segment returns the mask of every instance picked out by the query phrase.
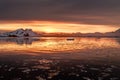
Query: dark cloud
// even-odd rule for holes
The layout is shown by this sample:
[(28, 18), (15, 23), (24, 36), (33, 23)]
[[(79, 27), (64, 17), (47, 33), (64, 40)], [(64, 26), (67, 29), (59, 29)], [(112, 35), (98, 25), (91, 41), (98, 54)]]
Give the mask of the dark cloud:
[(110, 25), (119, 25), (120, 15), (120, 0), (0, 0), (0, 20), (43, 20), (58, 21), (69, 22), (78, 23), (93, 24)]

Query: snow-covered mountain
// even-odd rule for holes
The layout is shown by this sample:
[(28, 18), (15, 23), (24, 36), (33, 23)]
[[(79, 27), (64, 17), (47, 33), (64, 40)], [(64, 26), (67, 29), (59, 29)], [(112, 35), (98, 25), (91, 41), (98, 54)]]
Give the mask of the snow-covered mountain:
[(114, 32), (116, 33), (120, 33), (120, 29), (119, 29)]
[(20, 29), (10, 32), (8, 32), (0, 34), (0, 36), (11, 37), (31, 37), (40, 36), (38, 34), (32, 31), (32, 29), (24, 29), (26, 30), (22, 29)]
[(68, 36), (68, 37), (72, 36), (85, 37), (120, 37), (120, 29), (116, 30), (117, 31), (102, 33), (98, 32), (94, 33), (73, 33), (75, 34), (71, 33), (73, 34), (67, 33), (69, 34), (63, 33), (64, 34), (58, 33), (50, 33), (52, 34), (48, 33), (40, 33), (38, 34), (32, 31), (32, 29), (24, 29), (26, 30), (23, 29), (19, 29), (11, 32), (8, 32), (0, 34), (0, 36), (11, 37), (32, 37), (45, 36), (52, 37), (50, 36), (54, 37), (61, 36), (61, 37)]
[(115, 31), (114, 34), (115, 36), (120, 37), (120, 29), (119, 29)]

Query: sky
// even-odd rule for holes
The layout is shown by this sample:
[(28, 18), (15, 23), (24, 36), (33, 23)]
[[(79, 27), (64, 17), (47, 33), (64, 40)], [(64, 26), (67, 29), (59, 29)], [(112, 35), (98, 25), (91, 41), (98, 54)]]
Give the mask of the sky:
[(55, 32), (80, 32), (84, 33), (93, 32), (108, 32), (116, 30), (119, 28), (120, 28), (120, 21), (119, 23), (120, 17), (120, 0), (0, 0), (0, 30), (1, 32), (4, 31), (14, 30), (20, 28), (30, 28), (36, 31)]

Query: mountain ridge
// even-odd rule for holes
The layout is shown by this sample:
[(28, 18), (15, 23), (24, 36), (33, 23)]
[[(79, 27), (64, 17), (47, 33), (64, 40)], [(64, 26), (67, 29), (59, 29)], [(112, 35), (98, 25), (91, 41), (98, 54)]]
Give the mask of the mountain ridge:
[(79, 33), (81, 32), (77, 33), (37, 33), (33, 31), (31, 30), (33, 29), (24, 29), (20, 28), (22, 29), (18, 29), (14, 31), (10, 32), (8, 32), (0, 34), (1, 37), (41, 37), (39, 36), (46, 37), (72, 37), (70, 36), (75, 37), (120, 37), (120, 29), (115, 30), (117, 31), (112, 32), (100, 33), (101, 32), (89, 33)]

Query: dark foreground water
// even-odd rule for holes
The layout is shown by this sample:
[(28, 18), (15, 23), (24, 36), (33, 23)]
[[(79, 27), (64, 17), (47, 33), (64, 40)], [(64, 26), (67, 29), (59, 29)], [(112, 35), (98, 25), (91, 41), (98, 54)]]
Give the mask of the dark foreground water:
[(44, 37), (24, 38), (15, 38), (1, 37), (0, 40), (0, 80), (120, 80), (120, 39), (118, 38), (77, 38), (76, 36), (75, 40), (67, 40), (67, 38), (57, 37), (59, 38), (53, 37)]

